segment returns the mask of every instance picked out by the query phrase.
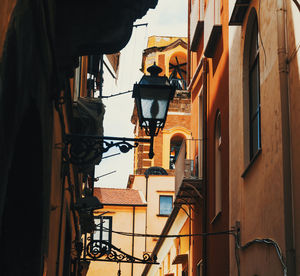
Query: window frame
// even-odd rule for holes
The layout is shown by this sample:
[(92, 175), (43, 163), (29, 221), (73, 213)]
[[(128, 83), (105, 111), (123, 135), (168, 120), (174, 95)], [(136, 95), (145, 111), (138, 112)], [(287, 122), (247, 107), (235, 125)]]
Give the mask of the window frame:
[(219, 110), (218, 110), (216, 114), (215, 125), (215, 135), (214, 133), (215, 140), (215, 144), (214, 148), (215, 152), (215, 179), (214, 183), (215, 185), (214, 198), (215, 202), (214, 207), (215, 207), (214, 216), (212, 222), (221, 214), (222, 210), (222, 149), (222, 129), (221, 124), (222, 126), (221, 114)]
[(196, 276), (203, 276), (203, 260), (202, 259), (197, 263), (196, 270)]
[[(259, 47), (259, 28), (256, 9), (252, 8), (249, 14), (245, 32), (243, 62), (243, 123), (244, 145), (244, 170), (240, 176), (244, 178), (254, 162), (260, 154), (262, 150), (261, 129), (261, 113), (260, 94), (261, 90), (260, 83), (260, 70)], [(253, 136), (253, 128), (255, 120), (257, 121), (255, 130), (256, 136)], [(252, 79), (251, 76), (256, 76), (256, 80), (255, 85), (251, 84)], [(253, 108), (253, 99), (256, 99), (257, 106)], [(256, 49), (251, 51), (253, 42), (255, 43)], [(253, 98), (253, 90), (257, 94)], [(256, 144), (255, 148), (252, 147)], [(253, 72), (257, 72), (254, 75)]]
[(81, 55), (78, 59), (79, 64), (77, 68), (75, 70), (73, 86), (74, 95), (72, 100), (77, 101), (79, 97), (80, 99), (81, 89), (81, 78), (82, 62), (82, 58)]
[[(100, 216), (94, 216), (94, 223), (96, 218), (100, 220), (99, 224), (96, 224), (95, 222), (96, 228), (93, 234), (91, 236), (92, 241), (98, 242), (100, 243), (96, 245), (98, 246), (101, 246), (101, 241), (103, 241), (103, 226), (104, 220), (108, 220), (109, 226), (109, 228), (108, 239), (104, 239), (104, 241), (109, 242), (107, 243), (112, 244), (112, 216), (104, 216), (98, 215)], [(95, 239), (95, 234), (99, 235), (99, 239)], [(109, 245), (108, 251), (110, 251), (110, 247)], [(98, 226), (99, 228), (98, 230), (97, 228)]]
[[(260, 81), (259, 58), (259, 50), (258, 29), (258, 23), (256, 18), (252, 27), (251, 31), (249, 45), (250, 45), (249, 54), (249, 73), (248, 77), (249, 97), (249, 136), (250, 134), (249, 141), (249, 152), (250, 162), (256, 154), (261, 148), (261, 122), (260, 117), (261, 119), (260, 102)], [(254, 129), (257, 131), (257, 135), (255, 137), (252, 129), (255, 124), (255, 120), (257, 120), (257, 127)], [(254, 42), (256, 47), (253, 57), (251, 49), (253, 45), (254, 46)], [(254, 93), (258, 103), (253, 103)], [(253, 76), (256, 77), (256, 81), (253, 86), (252, 80), (254, 79)], [(254, 141), (257, 147), (253, 148)]]
[[(171, 137), (170, 142), (170, 148), (169, 153), (170, 151), (169, 157), (169, 169), (175, 170), (175, 166), (178, 156), (180, 149), (182, 145), (186, 140), (186, 138), (180, 133), (176, 133)], [(172, 144), (172, 141), (176, 141), (176, 142), (180, 140), (179, 138), (181, 138), (181, 142), (179, 146), (179, 143), (176, 143), (176, 145)], [(171, 151), (172, 150), (172, 146), (175, 147), (175, 155), (173, 156), (170, 154), (174, 151)]]
[[(159, 214), (157, 215), (162, 216), (168, 216), (172, 213), (173, 207), (173, 195), (159, 195)], [(170, 213), (166, 214), (168, 213), (161, 213), (161, 198), (171, 198), (171, 208)]]

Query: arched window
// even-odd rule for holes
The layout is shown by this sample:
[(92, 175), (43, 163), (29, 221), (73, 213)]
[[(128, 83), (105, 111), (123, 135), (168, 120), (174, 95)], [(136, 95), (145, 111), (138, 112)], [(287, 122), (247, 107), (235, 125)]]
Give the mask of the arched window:
[(222, 210), (222, 171), (221, 152), (221, 145), (222, 141), (221, 136), (221, 116), (219, 111), (216, 118), (215, 127), (215, 216), (217, 216)]
[(249, 67), (249, 117), (250, 123), (249, 121), (250, 133), (250, 161), (261, 147), (260, 138), (260, 86), (259, 63), (259, 58), (258, 35), (258, 29), (257, 18), (255, 18), (254, 24), (252, 30), (250, 42)]
[(252, 9), (249, 16), (245, 37), (244, 54), (244, 121), (245, 127), (244, 131), (245, 135), (245, 165), (247, 166), (255, 157), (261, 148), (261, 122), (260, 99), (260, 81), (259, 58), (258, 22), (255, 9)]
[(181, 145), (184, 139), (183, 136), (177, 134), (172, 137), (170, 143), (170, 164), (169, 168), (171, 169), (175, 169), (175, 165), (177, 158), (178, 155), (180, 150)]
[(186, 90), (187, 87), (186, 87), (187, 61), (186, 55), (181, 52), (176, 52), (178, 53), (174, 53), (169, 62), (169, 79), (171, 83), (171, 84), (175, 86), (177, 90)]

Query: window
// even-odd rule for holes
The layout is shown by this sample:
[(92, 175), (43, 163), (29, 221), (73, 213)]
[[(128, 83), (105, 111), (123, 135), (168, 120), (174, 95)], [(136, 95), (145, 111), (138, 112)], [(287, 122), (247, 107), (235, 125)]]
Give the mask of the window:
[(112, 217), (104, 216), (97, 216), (95, 217), (94, 218), (94, 222), (96, 226), (96, 228), (94, 232), (93, 231), (92, 240), (97, 243), (93, 245), (100, 248), (106, 247), (108, 251), (110, 248), (112, 232)]
[(203, 264), (202, 259), (197, 265), (197, 271), (196, 275), (199, 276), (203, 276)]
[(250, 160), (252, 160), (255, 155), (261, 147), (260, 134), (260, 93), (259, 60), (258, 33), (258, 28), (257, 19), (255, 19), (251, 32), (249, 55), (249, 119), (250, 141)]
[(221, 148), (221, 116), (219, 111), (216, 117), (215, 128), (215, 216), (216, 216), (221, 212), (222, 208), (222, 175)]
[(184, 139), (182, 136), (178, 135), (174, 135), (171, 140), (170, 143), (170, 164), (169, 168), (171, 169), (175, 169), (175, 165), (181, 146), (181, 145)]
[(161, 195), (159, 199), (159, 214), (162, 215), (168, 215), (172, 212), (173, 204), (173, 197), (171, 196), (165, 196)]
[(198, 98), (198, 108), (199, 112), (198, 113), (198, 136), (200, 140), (199, 139), (198, 150), (198, 154), (196, 157), (196, 176), (200, 177), (198, 178), (203, 178), (203, 142), (202, 144), (203, 138), (203, 126), (204, 122), (203, 105), (203, 87), (202, 87), (199, 93)]
[(243, 86), (244, 131), (244, 143), (245, 149), (244, 164), (246, 169), (242, 176), (244, 177), (245, 174), (255, 158), (260, 151), (261, 147), (261, 121), (260, 98), (260, 81), (259, 58), (258, 24), (256, 10), (253, 8), (250, 12), (248, 19), (247, 28), (245, 34), (244, 54), (243, 71)]
[(171, 84), (178, 90), (186, 90), (186, 76), (187, 58), (185, 53), (181, 52), (175, 52), (171, 57), (169, 61), (169, 79)]
[(79, 64), (77, 68), (75, 69), (74, 82), (74, 88), (73, 86), (74, 92), (74, 101), (77, 101), (80, 96), (81, 77), (81, 59), (83, 58), (79, 57)]

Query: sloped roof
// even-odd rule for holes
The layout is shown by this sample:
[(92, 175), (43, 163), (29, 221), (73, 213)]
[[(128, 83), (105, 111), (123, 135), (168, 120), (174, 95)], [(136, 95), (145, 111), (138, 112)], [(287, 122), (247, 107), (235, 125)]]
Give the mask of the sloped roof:
[(99, 200), (103, 205), (125, 205), (134, 206), (138, 205), (141, 206), (146, 206), (146, 202), (144, 198), (144, 197), (140, 191), (132, 189), (128, 189), (106, 188), (96, 188), (95, 186), (94, 190), (94, 194)]
[(148, 48), (144, 49), (143, 56), (147, 55), (152, 52), (160, 52), (169, 50), (175, 48), (180, 45), (184, 48), (187, 49), (187, 43), (183, 40), (180, 37), (179, 39), (167, 45), (159, 47), (155, 46)]

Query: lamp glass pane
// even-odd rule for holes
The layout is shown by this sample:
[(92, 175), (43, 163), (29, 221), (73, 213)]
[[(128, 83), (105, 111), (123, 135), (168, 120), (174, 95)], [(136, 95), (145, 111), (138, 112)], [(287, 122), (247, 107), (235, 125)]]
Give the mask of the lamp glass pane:
[(167, 100), (162, 100), (156, 101), (148, 99), (141, 99), (142, 109), (142, 114), (145, 119), (156, 119), (163, 120), (165, 116), (166, 111), (168, 102)]
[(169, 90), (167, 89), (158, 89), (156, 88), (154, 94), (153, 92), (154, 88), (142, 87), (140, 90), (141, 102), (142, 114), (145, 119), (157, 119), (162, 120), (165, 118), (168, 105), (169, 97)]

